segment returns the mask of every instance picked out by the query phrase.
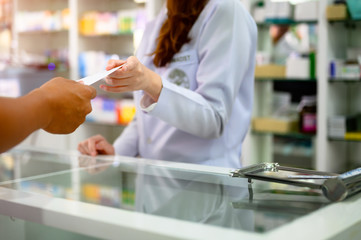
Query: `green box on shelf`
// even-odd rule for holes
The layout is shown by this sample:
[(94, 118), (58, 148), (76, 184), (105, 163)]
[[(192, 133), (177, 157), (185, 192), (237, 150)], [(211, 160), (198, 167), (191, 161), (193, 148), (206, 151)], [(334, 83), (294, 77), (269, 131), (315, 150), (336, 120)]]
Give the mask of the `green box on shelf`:
[(351, 18), (355, 20), (361, 20), (361, 1), (359, 0), (347, 0), (347, 3), (348, 9), (350, 13)]

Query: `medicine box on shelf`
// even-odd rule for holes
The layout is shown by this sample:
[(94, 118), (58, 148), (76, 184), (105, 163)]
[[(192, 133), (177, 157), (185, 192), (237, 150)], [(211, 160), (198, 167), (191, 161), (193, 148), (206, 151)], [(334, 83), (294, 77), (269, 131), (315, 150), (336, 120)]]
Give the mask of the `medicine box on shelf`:
[(271, 118), (263, 117), (265, 118), (262, 117), (258, 118), (253, 118), (252, 123), (252, 129), (256, 131), (272, 132), (279, 133), (286, 133), (295, 132), (297, 131), (298, 121), (295, 119)]
[(346, 5), (342, 4), (336, 4), (332, 5), (329, 5), (326, 10), (326, 15), (328, 20), (342, 20), (347, 19), (348, 15), (347, 13), (347, 9)]
[(258, 78), (285, 78), (286, 74), (286, 67), (283, 65), (278, 65), (271, 64), (267, 65), (260, 65), (255, 67), (255, 77)]

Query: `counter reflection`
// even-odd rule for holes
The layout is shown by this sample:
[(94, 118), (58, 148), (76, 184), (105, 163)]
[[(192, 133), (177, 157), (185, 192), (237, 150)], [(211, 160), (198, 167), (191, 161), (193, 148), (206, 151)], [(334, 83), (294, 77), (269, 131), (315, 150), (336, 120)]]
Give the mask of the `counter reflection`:
[[(47, 195), (53, 197), (63, 198), (137, 212), (204, 224), (255, 232), (265, 232), (286, 224), (327, 204), (319, 193), (303, 189), (295, 191), (263, 182), (248, 183), (247, 179), (233, 178), (225, 174), (219, 174), (203, 171), (188, 170), (168, 166), (160, 165), (156, 162), (141, 159), (125, 158), (96, 158), (85, 156), (29, 152), (24, 155), (9, 153), (0, 157), (0, 165), (6, 163), (8, 173), (12, 176), (8, 179), (18, 179), (12, 182), (2, 182), (0, 187), (7, 187), (27, 192)], [(32, 166), (42, 166), (36, 172)], [(35, 175), (43, 170), (44, 174)], [(49, 169), (57, 169), (57, 171), (49, 171)], [(11, 157), (12, 164), (8, 164)]]

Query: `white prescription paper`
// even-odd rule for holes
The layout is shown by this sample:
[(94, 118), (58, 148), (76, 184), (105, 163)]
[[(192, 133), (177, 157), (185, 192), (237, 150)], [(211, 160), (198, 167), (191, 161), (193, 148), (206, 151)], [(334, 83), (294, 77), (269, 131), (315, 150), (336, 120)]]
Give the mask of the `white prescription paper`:
[(99, 72), (93, 75), (77, 80), (77, 82), (82, 81), (86, 85), (91, 85), (98, 81), (102, 79), (119, 69), (123, 66), (125, 65), (123, 64), (119, 66), (107, 71), (105, 70), (101, 72)]

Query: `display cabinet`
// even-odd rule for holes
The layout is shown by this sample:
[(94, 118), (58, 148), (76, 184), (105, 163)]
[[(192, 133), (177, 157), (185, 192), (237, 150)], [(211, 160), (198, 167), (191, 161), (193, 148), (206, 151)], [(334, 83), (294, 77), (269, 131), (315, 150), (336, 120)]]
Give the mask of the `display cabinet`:
[(230, 176), (232, 169), (191, 164), (133, 158), (106, 156), (91, 157), (79, 155), (75, 152), (54, 151), (24, 148), (17, 148), (0, 155), (0, 229), (3, 237), (7, 239), (116, 239), (120, 237), (128, 239), (221, 239), (285, 239), (292, 235), (292, 239), (347, 239), (360, 237), (360, 196), (356, 195), (341, 202), (331, 203), (319, 190), (254, 180), (249, 181), (245, 178)]

